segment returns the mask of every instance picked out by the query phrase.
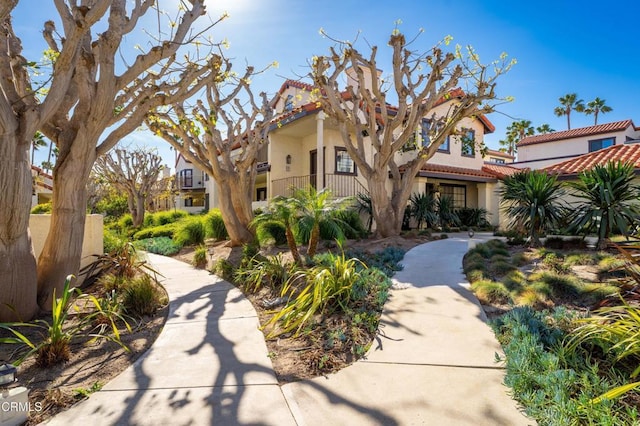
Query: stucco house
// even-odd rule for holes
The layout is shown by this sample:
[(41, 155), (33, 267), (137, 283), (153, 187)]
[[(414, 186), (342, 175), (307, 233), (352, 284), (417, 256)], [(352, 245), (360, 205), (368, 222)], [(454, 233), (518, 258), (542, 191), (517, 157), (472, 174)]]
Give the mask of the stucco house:
[[(628, 141), (570, 159), (566, 161), (545, 167), (543, 170), (553, 174), (557, 174), (559, 180), (574, 180), (580, 172), (591, 169), (596, 165), (604, 165), (611, 161), (616, 162), (620, 161), (626, 163), (630, 163), (634, 164), (636, 177), (640, 175), (640, 140)], [(640, 176), (635, 179), (640, 182)]]
[(33, 165), (31, 167), (33, 185), (32, 186), (32, 208), (39, 204), (44, 204), (52, 201), (53, 193), (53, 177), (42, 169)]
[[(335, 197), (355, 196), (359, 193), (367, 193), (367, 183), (346, 150), (336, 124), (324, 114), (319, 103), (313, 100), (313, 86), (299, 81), (286, 80), (273, 99), (272, 104), (276, 114), (269, 133), (269, 142), (260, 152), (254, 202), (254, 207), (264, 206), (269, 199), (279, 195), (290, 195), (292, 188), (303, 188), (309, 185), (330, 188)], [(426, 192), (453, 197), (455, 207), (478, 207), (488, 209), (490, 222), (496, 226), (500, 223), (499, 201), (496, 190), (501, 177), (512, 174), (519, 169), (510, 166), (515, 157), (499, 151), (487, 150), (484, 156), (477, 147), (483, 146), (484, 135), (493, 132), (495, 128), (485, 115), (464, 119), (459, 126), (475, 144), (464, 143), (460, 136), (450, 136), (418, 174), (412, 191), (420, 193)], [(215, 182), (197, 169), (182, 156), (178, 156), (176, 164), (176, 178), (179, 195), (176, 199), (177, 208), (194, 211), (218, 206)], [(424, 119), (422, 129), (417, 129), (414, 137), (401, 152), (396, 153), (399, 165), (417, 153), (419, 144), (428, 143), (426, 128), (428, 120)], [(448, 99), (444, 99), (428, 114), (444, 114), (451, 102), (456, 102), (463, 92), (456, 88)], [(368, 156), (373, 156), (373, 147), (366, 146)]]
[(513, 165), (520, 168), (541, 169), (555, 164), (564, 162), (588, 153), (640, 139), (640, 127), (636, 127), (631, 119), (545, 134), (524, 137), (517, 145), (518, 153), (517, 161)]

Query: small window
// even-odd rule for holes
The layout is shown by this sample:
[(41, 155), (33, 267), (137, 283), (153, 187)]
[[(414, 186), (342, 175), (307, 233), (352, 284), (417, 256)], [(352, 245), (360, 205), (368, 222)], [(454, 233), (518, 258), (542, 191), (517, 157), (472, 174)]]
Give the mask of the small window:
[(462, 208), (466, 207), (466, 186), (462, 185), (440, 184), (440, 196), (444, 196), (449, 197), (453, 200), (454, 208)]
[(185, 169), (181, 171), (180, 172), (180, 186), (181, 188), (186, 187), (192, 187), (193, 185), (193, 169)]
[(474, 157), (475, 155), (475, 134), (474, 130), (467, 130), (461, 138), (461, 153), (463, 156)]
[(257, 192), (256, 197), (257, 201), (266, 201), (267, 197), (267, 188), (263, 188), (257, 188), (256, 190)]
[(613, 138), (606, 138), (595, 140), (590, 140), (589, 143), (589, 152), (592, 152), (600, 150), (615, 145), (615, 138), (611, 137)]
[(440, 146), (438, 149), (439, 152), (443, 152), (450, 153), (450, 136), (447, 136), (445, 140)]
[(349, 174), (356, 175), (356, 166), (352, 159), (348, 153), (345, 148), (340, 148), (336, 147), (335, 152), (335, 174)]
[(505, 160), (500, 158), (491, 158), (490, 161), (491, 162), (498, 164), (506, 164)]

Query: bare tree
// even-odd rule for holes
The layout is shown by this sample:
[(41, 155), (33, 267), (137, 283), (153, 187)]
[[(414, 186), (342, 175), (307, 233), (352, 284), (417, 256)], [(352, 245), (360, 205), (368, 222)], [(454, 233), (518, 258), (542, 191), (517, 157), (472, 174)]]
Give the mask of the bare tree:
[[(205, 43), (199, 36), (218, 21), (212, 22), (199, 33), (191, 29), (197, 19), (205, 14), (205, 0), (193, 0), (181, 2), (176, 18), (167, 22), (153, 0), (93, 0), (90, 6), (74, 6), (76, 2), (57, 0), (56, 5), (66, 33), (71, 33), (77, 24), (72, 11), (79, 9), (88, 10), (88, 14), (100, 13), (101, 21), (100, 32), (82, 34), (78, 41), (81, 47), (77, 59), (66, 66), (74, 73), (70, 89), (56, 98), (55, 114), (39, 129), (60, 148), (54, 171), (54, 192), (51, 227), (42, 252), (38, 260), (38, 302), (43, 309), (49, 308), (53, 289), (61, 287), (67, 274), (78, 272), (80, 262), (87, 200), (86, 183), (96, 158), (108, 152), (114, 145), (140, 125), (147, 113), (157, 107), (188, 98), (201, 90), (208, 78), (212, 77), (217, 65), (208, 53), (202, 56), (196, 42)], [(121, 46), (125, 37), (135, 31), (144, 15), (157, 13), (158, 27), (157, 36), (149, 38), (148, 49), (136, 46), (142, 52), (129, 61)], [(63, 56), (70, 39), (56, 40), (51, 33), (45, 33), (45, 38), (52, 52)], [(183, 50), (181, 46), (194, 46), (193, 53)]]
[[(220, 78), (207, 84), (206, 103), (199, 100), (190, 114), (186, 113), (184, 103), (175, 103), (171, 112), (150, 114), (147, 120), (147, 124), (151, 130), (162, 137), (197, 167), (212, 176), (219, 188), (220, 210), (228, 232), (232, 246), (250, 242), (255, 238), (249, 224), (253, 218), (252, 203), (256, 177), (258, 152), (267, 142), (267, 136), (273, 112), (265, 93), (260, 93), (261, 103), (257, 102), (250, 88), (249, 80), (255, 73), (253, 67), (247, 67), (243, 76), (235, 78), (230, 60), (221, 58), (223, 66), (220, 70)], [(242, 103), (239, 97), (246, 97), (246, 103)]]
[[(64, 28), (65, 49), (58, 54), (49, 79), (46, 93), (40, 91), (40, 87), (32, 82), (28, 69), (32, 64), (23, 57), (21, 41), (14, 32), (11, 15), (19, 0), (3, 0), (0, 4), (0, 191), (2, 198), (0, 209), (0, 321), (20, 319), (29, 320), (37, 313), (36, 292), (36, 263), (28, 227), (31, 202), (31, 189), (32, 181), (29, 154), (32, 139), (41, 126), (52, 117), (69, 86), (74, 73), (73, 64), (77, 61), (81, 42), (89, 30), (104, 14), (107, 4), (103, 2), (90, 9), (79, 7), (67, 7), (61, 0), (54, 1), (58, 10), (64, 10), (72, 24)], [(47, 38), (56, 30), (53, 22), (46, 22), (44, 32)]]
[(154, 191), (162, 168), (162, 159), (151, 150), (139, 148), (131, 151), (123, 149), (116, 149), (98, 158), (94, 167), (95, 171), (108, 182), (127, 195), (127, 200), (129, 211), (132, 215), (134, 227), (141, 226), (144, 220), (146, 201), (154, 196)]
[[(330, 49), (330, 55), (315, 57), (312, 66), (311, 76), (320, 90), (318, 98), (325, 113), (336, 121), (347, 151), (368, 183), (377, 235), (384, 237), (398, 235), (401, 229), (403, 214), (411, 193), (416, 174), (435, 153), (448, 135), (463, 131), (458, 125), (463, 118), (491, 112), (493, 107), (486, 102), (495, 99), (495, 80), (514, 64), (506, 61), (506, 54), (489, 65), (481, 64), (478, 56), (469, 46), (466, 58), (458, 46), (455, 53), (445, 53), (439, 44), (424, 53), (411, 52), (403, 34), (394, 31), (389, 41), (392, 52), (392, 82), (386, 87), (378, 74), (377, 47), (373, 46), (368, 58), (347, 42), (340, 42)], [(400, 165), (396, 161), (396, 153), (412, 138), (426, 116), (438, 105), (451, 99), (448, 110), (440, 115), (431, 114), (427, 139), (414, 158)], [(357, 84), (348, 86), (342, 91), (338, 84), (340, 77), (350, 67)], [(390, 95), (397, 98), (397, 107), (392, 108), (386, 100)], [(454, 90), (463, 82), (468, 83), (466, 90)], [(388, 193), (387, 183), (391, 175), (391, 194)], [(368, 155), (368, 145), (372, 147), (372, 155)]]

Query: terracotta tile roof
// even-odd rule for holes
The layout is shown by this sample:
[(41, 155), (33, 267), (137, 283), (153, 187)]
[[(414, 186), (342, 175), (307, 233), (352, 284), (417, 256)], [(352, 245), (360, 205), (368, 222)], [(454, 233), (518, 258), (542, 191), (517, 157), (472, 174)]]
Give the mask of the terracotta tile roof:
[(544, 134), (525, 137), (521, 141), (517, 143), (518, 147), (535, 144), (549, 142), (580, 137), (620, 131), (622, 131), (632, 126), (637, 130), (631, 119), (603, 124), (580, 128), (563, 131)]
[(504, 158), (511, 159), (515, 159), (515, 156), (509, 154), (505, 152), (498, 150), (487, 149), (486, 152), (489, 155), (499, 156)]
[[(469, 176), (492, 180), (496, 178), (494, 174), (477, 169), (471, 169), (438, 164), (427, 163), (421, 168), (420, 174), (427, 175), (431, 173), (442, 174), (460, 175), (465, 176)], [(456, 176), (451, 176), (454, 178)]]
[(41, 176), (45, 178), (52, 179), (53, 179), (53, 176), (47, 173), (41, 168), (34, 165), (31, 165), (32, 172), (33, 171), (35, 171), (38, 176)]
[(499, 179), (515, 174), (523, 170), (523, 169), (518, 168), (507, 165), (492, 163), (488, 163), (486, 161), (482, 168), (482, 171), (491, 174), (495, 177)]
[(576, 174), (584, 170), (590, 169), (598, 164), (603, 165), (610, 161), (615, 161), (630, 162), (634, 164), (636, 169), (640, 169), (640, 144), (624, 144), (620, 145), (615, 145), (608, 148), (589, 153), (545, 168), (543, 170), (554, 173), (563, 174)]

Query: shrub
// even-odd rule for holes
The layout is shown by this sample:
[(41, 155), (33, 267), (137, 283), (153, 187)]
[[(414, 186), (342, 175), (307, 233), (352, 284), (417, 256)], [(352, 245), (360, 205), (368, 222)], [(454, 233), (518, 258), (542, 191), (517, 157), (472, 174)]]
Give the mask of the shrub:
[(455, 211), (460, 221), (460, 225), (464, 227), (484, 227), (489, 225), (487, 218), (488, 214), (489, 214), (487, 210), (483, 208), (470, 208), (467, 207), (463, 208), (459, 208)]
[(196, 268), (206, 268), (208, 262), (207, 257), (208, 254), (207, 249), (205, 246), (200, 246), (194, 251), (193, 264)]
[(181, 246), (190, 245), (203, 244), (205, 237), (205, 228), (202, 217), (194, 216), (184, 219), (177, 224), (177, 228), (174, 234), (174, 241)]
[(585, 253), (574, 253), (566, 256), (564, 261), (567, 265), (571, 266), (580, 265), (591, 265), (595, 263), (595, 259), (591, 254)]
[[(356, 250), (347, 250), (346, 255), (351, 258), (357, 259), (369, 268), (374, 268), (378, 269), (391, 278), (397, 271), (402, 270), (402, 266), (399, 262), (404, 258), (405, 251), (396, 247), (387, 247), (382, 250), (372, 253)], [(329, 265), (333, 258), (332, 254), (315, 256), (314, 260), (316, 264), (320, 264)]]
[(113, 251), (119, 247), (122, 247), (127, 241), (119, 234), (114, 231), (104, 227), (103, 232), (103, 249), (104, 253), (108, 253)]
[(219, 209), (211, 209), (204, 217), (204, 221), (206, 234), (205, 235), (209, 238), (213, 238), (217, 240), (226, 240), (228, 237), (228, 233), (221, 213)]
[(150, 238), (161, 237), (165, 237), (172, 238), (174, 235), (176, 229), (176, 225), (172, 223), (168, 224), (157, 226), (148, 227), (134, 233), (132, 237), (135, 240), (140, 240)]
[(522, 252), (520, 252), (514, 254), (511, 259), (512, 263), (517, 266), (523, 266), (530, 262), (529, 261), (527, 254)]
[(234, 281), (244, 289), (250, 293), (254, 293), (260, 290), (265, 284), (274, 290), (283, 284), (299, 270), (294, 263), (287, 263), (281, 253), (275, 256), (271, 256), (261, 260), (257, 260), (246, 267), (237, 268), (234, 277)]
[(490, 268), (490, 272), (493, 276), (497, 277), (502, 276), (509, 272), (513, 271), (518, 268), (506, 261), (497, 261), (491, 263)]
[(226, 281), (233, 282), (234, 278), (234, 267), (232, 263), (225, 259), (218, 259), (212, 269), (213, 273)]
[(516, 270), (512, 270), (503, 277), (502, 282), (509, 291), (512, 292), (519, 293), (526, 286), (528, 282), (526, 276), (520, 271)]
[(261, 246), (272, 244), (278, 246), (287, 244), (286, 235), (286, 228), (280, 221), (271, 220), (260, 223), (256, 230), (256, 236)]
[(290, 300), (285, 307), (273, 316), (264, 327), (273, 326), (281, 322), (281, 327), (272, 329), (268, 336), (272, 337), (289, 332), (299, 335), (303, 328), (312, 321), (316, 314), (329, 314), (336, 311), (346, 311), (348, 302), (352, 296), (352, 290), (360, 275), (356, 267), (358, 261), (354, 259), (348, 259), (343, 255), (334, 255), (332, 265), (328, 266), (320, 265), (301, 272), (306, 280), (307, 284), (303, 289), (299, 290), (293, 286), (298, 282), (297, 275), (288, 280), (283, 287), (282, 296), (289, 296)]
[(163, 304), (163, 296), (158, 286), (154, 283), (149, 275), (145, 274), (141, 274), (128, 282), (124, 289), (122, 302), (125, 310), (128, 314), (139, 317), (154, 314), (158, 308)]
[(599, 404), (592, 403), (593, 398), (601, 394), (615, 382), (621, 380), (610, 373), (603, 375), (604, 370), (598, 371), (598, 366), (591, 361), (592, 356), (584, 352), (572, 352), (560, 349), (561, 344), (568, 332), (573, 326), (576, 316), (568, 311), (560, 308), (550, 312), (537, 312), (529, 307), (518, 307), (490, 323), (503, 347), (506, 355), (506, 371), (505, 384), (511, 388), (511, 394), (525, 407), (526, 413), (541, 425), (594, 424), (620, 425), (637, 423), (637, 410), (611, 401), (603, 401)]
[(582, 284), (580, 280), (571, 276), (564, 275), (549, 271), (545, 271), (537, 274), (533, 274), (528, 278), (532, 281), (541, 281), (547, 284), (550, 288), (554, 297), (567, 297), (565, 296), (574, 297), (579, 295), (582, 291)]
[(518, 305), (525, 306), (529, 306), (535, 309), (541, 309), (547, 307), (548, 299), (546, 295), (537, 291), (533, 288), (529, 287), (524, 289), (523, 291), (519, 293), (515, 300)]
[[(343, 210), (336, 210), (331, 214), (341, 229), (346, 239), (357, 239), (366, 237), (368, 233), (357, 210), (351, 209), (347, 209)], [(326, 238), (323, 234), (322, 221), (321, 223), (321, 238), (326, 239), (334, 239), (332, 238)]]
[(485, 304), (491, 304), (495, 303), (504, 304), (512, 302), (511, 295), (503, 283), (487, 280), (480, 280), (472, 283), (471, 288), (479, 300)]
[(122, 231), (129, 229), (133, 227), (133, 219), (131, 214), (130, 213), (126, 213), (117, 222), (119, 229), (124, 230)]
[(85, 277), (85, 283), (93, 282), (96, 278), (104, 274), (111, 273), (121, 277), (132, 278), (137, 274), (146, 271), (156, 274), (157, 272), (147, 264), (145, 260), (140, 259), (135, 247), (132, 243), (126, 242), (122, 246), (114, 248), (114, 250), (106, 254), (95, 256), (97, 259), (80, 270), (80, 275)]
[(472, 254), (476, 253), (481, 256), (485, 259), (490, 259), (493, 254), (493, 252), (490, 246), (489, 246), (485, 243), (481, 244), (480, 243), (466, 253), (471, 254)]
[(113, 291), (119, 292), (124, 285), (126, 281), (125, 277), (116, 275), (112, 273), (106, 273), (99, 277), (97, 281), (104, 293), (109, 293)]
[(179, 252), (182, 247), (178, 245), (170, 238), (161, 236), (159, 237), (148, 238), (139, 240), (133, 242), (135, 248), (141, 250), (149, 252), (166, 256), (170, 256)]
[(31, 209), (31, 214), (51, 214), (52, 208), (52, 204), (53, 203), (49, 202), (47, 203), (39, 204), (35, 206)]
[(477, 269), (473, 269), (466, 272), (466, 276), (467, 280), (471, 283), (473, 283), (480, 280), (484, 280), (486, 277), (485, 278), (485, 273), (483, 270)]

